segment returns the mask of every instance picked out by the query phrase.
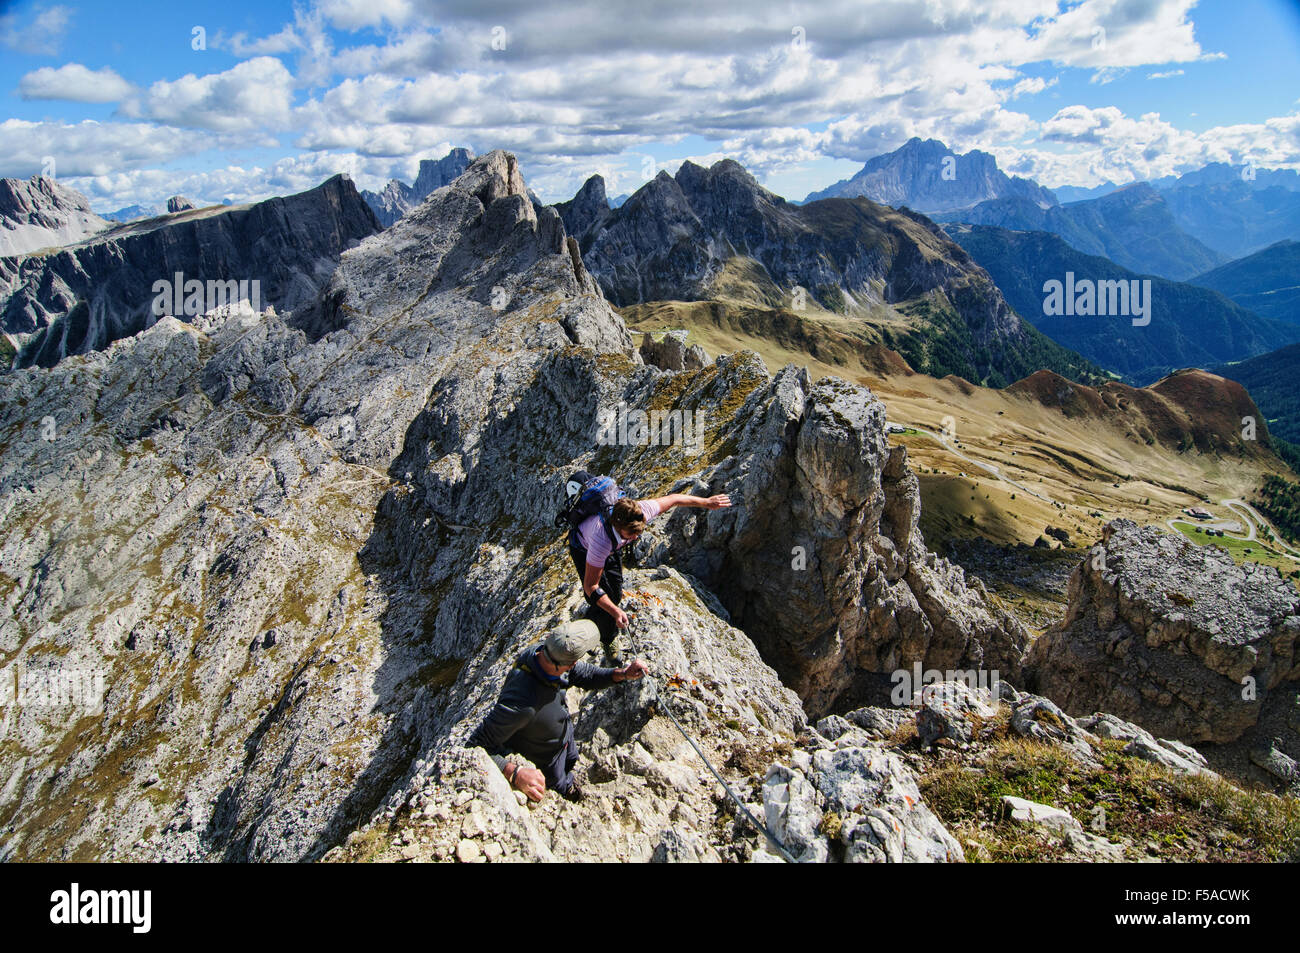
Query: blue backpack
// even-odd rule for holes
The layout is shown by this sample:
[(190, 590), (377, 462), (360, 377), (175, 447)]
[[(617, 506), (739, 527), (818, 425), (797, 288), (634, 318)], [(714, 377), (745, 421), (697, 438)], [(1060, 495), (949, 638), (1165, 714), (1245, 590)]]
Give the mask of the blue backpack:
[(565, 501), (555, 520), (556, 526), (569, 525), (569, 535), (571, 544), (581, 523), (588, 518), (598, 515), (616, 551), (620, 542), (609, 520), (614, 504), (627, 495), (611, 476), (594, 476), (584, 470), (578, 470), (570, 476), (565, 486)]

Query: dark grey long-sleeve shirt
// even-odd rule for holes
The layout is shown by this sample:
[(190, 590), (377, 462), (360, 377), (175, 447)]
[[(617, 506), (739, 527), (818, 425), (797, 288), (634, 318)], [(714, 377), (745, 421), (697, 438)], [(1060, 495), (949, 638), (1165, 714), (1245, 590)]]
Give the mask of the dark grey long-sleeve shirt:
[(566, 693), (569, 686), (594, 690), (607, 688), (614, 684), (614, 668), (603, 668), (581, 662), (555, 682), (549, 682), (536, 659), (539, 646), (532, 646), (524, 651), (507, 677), (498, 701), (467, 741), (467, 747), (481, 747), (487, 751), (499, 768), (504, 768), (506, 755), (516, 751), (542, 769), (564, 749), (570, 722)]

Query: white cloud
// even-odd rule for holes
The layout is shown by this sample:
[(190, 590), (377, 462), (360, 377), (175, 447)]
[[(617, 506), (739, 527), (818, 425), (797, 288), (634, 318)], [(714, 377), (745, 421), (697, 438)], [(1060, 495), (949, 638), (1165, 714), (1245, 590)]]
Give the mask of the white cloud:
[(55, 56), (71, 21), (71, 10), (66, 6), (38, 7), (33, 17), (26, 23), (22, 22), (17, 13), (0, 14), (0, 45), (23, 53)]
[(1050, 87), (1058, 85), (1059, 77), (1053, 77), (1048, 81), (1040, 77), (1027, 77), (1018, 81), (1008, 92), (1006, 98), (1009, 101), (1025, 95), (1035, 95)]
[(122, 112), (128, 117), (149, 119), (179, 126), (227, 132), (282, 126), (289, 122), (294, 78), (280, 61), (273, 57), (258, 57), (238, 64), (224, 72), (199, 76), (188, 74), (174, 81), (161, 81), (123, 103)]
[(1215, 161), (1239, 165), (1251, 160), (1258, 168), (1300, 167), (1300, 112), (1262, 122), (1216, 127), (1197, 133), (1180, 130), (1153, 112), (1133, 119), (1114, 107), (1093, 109), (1078, 105), (1064, 108), (1042, 125), (1039, 143), (1030, 148), (993, 147), (989, 149), (1004, 168), (1015, 168), (1050, 187), (1066, 184), (1092, 186), (1109, 180), (1121, 184), (1185, 172)]
[(1184, 75), (1184, 70), (1180, 69), (1176, 69), (1174, 70), (1153, 72), (1148, 75), (1148, 79), (1160, 79), (1171, 78)]
[(407, 0), (321, 0), (319, 7), (322, 14), (333, 24), (341, 29), (356, 30), (367, 27), (377, 27), (385, 23), (400, 27), (412, 20), (416, 14), (415, 5)]
[(134, 87), (108, 66), (95, 71), (79, 63), (70, 63), (57, 68), (43, 67), (22, 76), (19, 85), (19, 94), (26, 100), (53, 99), (89, 103), (106, 103), (121, 100), (132, 92)]
[(87, 119), (76, 123), (30, 121), (10, 119), (0, 123), (0, 166), (7, 175), (27, 176), (39, 172), (47, 155), (55, 158), (57, 176), (102, 175), (147, 164), (159, 164), (187, 156), (197, 155), (207, 149), (227, 145), (218, 137), (195, 134), (181, 129), (149, 123), (103, 123)]

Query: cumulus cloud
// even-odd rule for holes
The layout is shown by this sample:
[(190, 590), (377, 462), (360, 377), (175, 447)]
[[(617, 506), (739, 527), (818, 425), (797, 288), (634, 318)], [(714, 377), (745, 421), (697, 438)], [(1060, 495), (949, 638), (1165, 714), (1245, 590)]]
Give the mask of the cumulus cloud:
[(30, 100), (64, 100), (87, 103), (105, 103), (121, 100), (131, 93), (134, 87), (108, 66), (95, 71), (79, 63), (70, 63), (57, 68), (43, 67), (22, 76), (19, 85), (19, 92), (22, 98)]
[(123, 114), (132, 118), (142, 118), (186, 127), (228, 132), (282, 126), (289, 122), (292, 99), (293, 77), (279, 59), (272, 57), (259, 57), (239, 63), (227, 71), (199, 76), (188, 74), (174, 81), (160, 81), (123, 103)]

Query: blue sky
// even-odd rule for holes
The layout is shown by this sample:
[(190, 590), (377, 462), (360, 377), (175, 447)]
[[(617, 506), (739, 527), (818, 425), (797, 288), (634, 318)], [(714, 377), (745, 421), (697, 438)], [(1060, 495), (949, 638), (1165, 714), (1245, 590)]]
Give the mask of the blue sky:
[[(731, 156), (778, 193), (795, 199), (853, 173), (868, 156), (895, 148), (912, 135), (939, 138), (958, 150), (991, 151), (1005, 169), (1052, 185), (1134, 181), (1222, 161), (1300, 168), (1300, 8), (1289, 0), (1000, 0), (904, 2), (754, 0), (705, 7), (690, 0), (524, 3), (501, 0), (321, 0), (169, 4), (22, 0), (0, 4), (1, 176), (30, 177), (53, 157), (57, 176), (88, 194), (99, 211), (182, 193), (203, 201), (240, 201), (309, 188), (336, 171), (347, 171), (362, 187), (377, 188), (392, 175), (411, 181), (417, 161), (456, 146), (515, 151), (530, 185), (548, 202), (567, 198), (593, 171), (605, 175), (611, 195), (634, 190), (648, 171)], [(205, 49), (192, 49), (195, 26), (205, 28)]]

